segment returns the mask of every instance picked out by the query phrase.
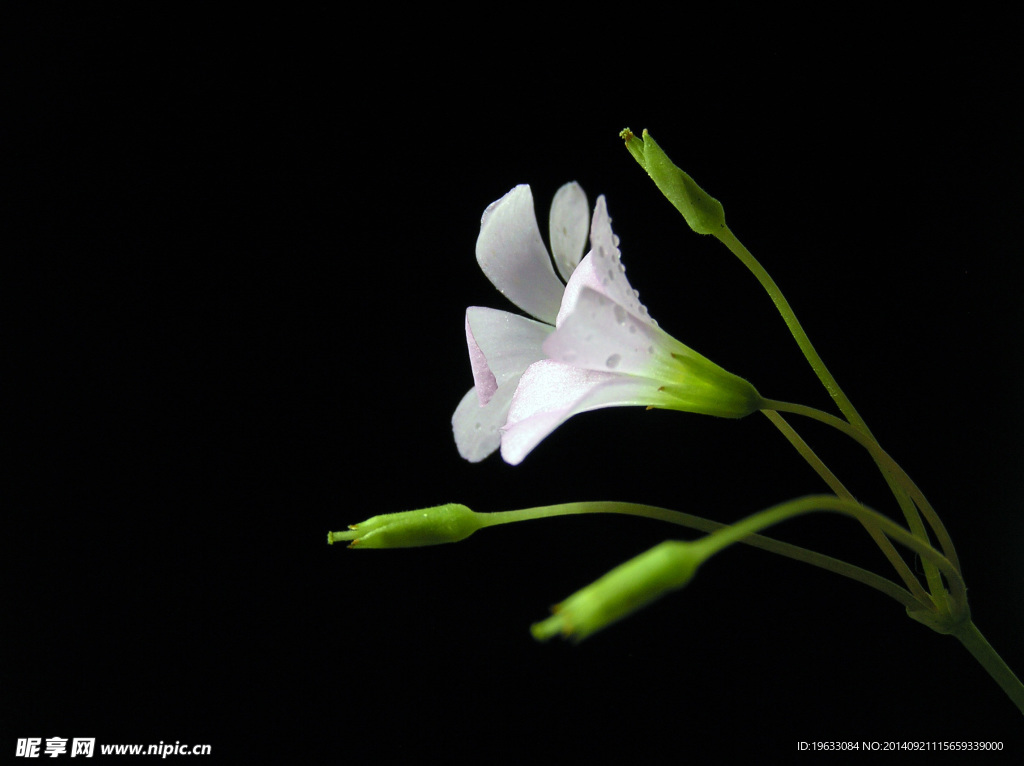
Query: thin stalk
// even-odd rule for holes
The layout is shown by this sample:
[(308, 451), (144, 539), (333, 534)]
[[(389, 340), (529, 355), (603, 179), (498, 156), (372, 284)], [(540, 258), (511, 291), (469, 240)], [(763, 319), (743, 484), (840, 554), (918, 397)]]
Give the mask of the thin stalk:
[(851, 500), (855, 499), (841, 482), (782, 416), (774, 410), (762, 410), (762, 412), (780, 431), (791, 444), (825, 482), (837, 496), (846, 498)]
[(716, 236), (751, 272), (766, 291), (782, 317), (802, 352), (834, 401), (849, 422), (870, 436), (871, 432), (849, 399), (845, 394), (816, 351), (790, 305), (780, 289), (760, 263), (726, 226)]
[[(518, 510), (479, 514), (483, 527), (556, 516), (595, 513), (611, 513), (637, 516), (666, 522), (708, 533), (713, 533), (725, 529), (728, 525), (693, 515), (654, 506), (611, 501), (569, 503)], [(861, 583), (889, 596), (911, 611), (932, 607), (931, 600), (924, 592), (922, 600), (884, 577), (841, 560), (791, 544), (757, 534), (749, 534), (738, 542), (824, 569)]]
[[(855, 502), (853, 496), (781, 414), (773, 410), (761, 410), (838, 496)], [(863, 524), (866, 530), (915, 597), (925, 603), (930, 602), (930, 597), (892, 543), (877, 526)]]
[[(782, 292), (763, 266), (735, 236), (728, 227), (724, 227), (715, 231), (715, 236), (748, 268), (769, 295), (808, 362), (848, 422), (865, 433), (868, 437), (874, 438), (866, 423), (841, 388), (817, 352)], [(912, 520), (917, 513), (904, 488), (880, 465), (883, 475), (912, 530), (919, 526)]]
[[(766, 399), (765, 409), (794, 413), (812, 418), (842, 431), (866, 448), (883, 471), (901, 486), (925, 516), (936, 535), (945, 556), (959, 571), (959, 562), (951, 538), (935, 511), (917, 486), (901, 467), (895, 462), (873, 438), (834, 415), (807, 406)], [(928, 541), (928, 535), (917, 512), (907, 517), (911, 531), (923, 541)], [(936, 596), (942, 592), (941, 582), (935, 569), (926, 560), (924, 564), (931, 591)]]
[(886, 535), (915, 552), (924, 560), (932, 562), (951, 582), (963, 589), (962, 575), (940, 552), (887, 517), (859, 503), (831, 495), (813, 495), (785, 502), (759, 512), (730, 525), (711, 536), (716, 538), (711, 549), (715, 552), (761, 530), (802, 514), (820, 511), (837, 512), (880, 527)]
[(968, 620), (960, 625), (953, 633), (1005, 692), (1022, 713), (1024, 713), (1024, 685), (1012, 670), (991, 646), (972, 621)]

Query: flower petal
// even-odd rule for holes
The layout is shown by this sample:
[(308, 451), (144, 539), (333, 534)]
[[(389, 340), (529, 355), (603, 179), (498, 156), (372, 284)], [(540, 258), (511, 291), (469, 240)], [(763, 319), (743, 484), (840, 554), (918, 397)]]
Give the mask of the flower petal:
[(470, 307), (466, 313), (466, 332), (476, 388), (481, 404), (486, 404), (497, 387), (512, 378), (517, 378), (532, 363), (545, 357), (542, 348), (543, 341), (553, 332), (553, 327), (512, 313), (483, 307)]
[(621, 261), (621, 254), (618, 247), (619, 239), (612, 231), (605, 200), (603, 195), (597, 199), (590, 231), (591, 250), (573, 273), (566, 286), (555, 325), (559, 327), (564, 318), (573, 311), (580, 292), (586, 286), (606, 296), (642, 321), (654, 325), (658, 324), (649, 316), (647, 309), (638, 300), (638, 291), (634, 290), (625, 275), (625, 268)]
[(532, 194), (529, 185), (520, 185), (486, 208), (481, 221), (481, 228), (476, 245), (476, 256), (481, 269), (499, 291), (520, 308), (538, 319), (553, 324), (558, 311), (564, 287), (554, 272), (549, 254), (541, 238), (534, 210)]
[(568, 281), (583, 256), (589, 227), (589, 213), (587, 196), (577, 182), (570, 182), (559, 188), (553, 199), (549, 216), (549, 239), (556, 267), (564, 280)]
[(672, 406), (672, 398), (659, 390), (659, 383), (648, 379), (618, 373), (589, 370), (549, 360), (542, 360), (530, 366), (521, 377), (509, 410), (507, 423), (501, 434), (501, 453), (504, 460), (513, 465), (517, 464), (550, 433), (572, 416), (587, 411), (614, 406)]
[(568, 315), (563, 317), (557, 330), (543, 342), (544, 355), (551, 359), (591, 370), (621, 372), (666, 381), (678, 377), (678, 363), (673, 360), (672, 353), (683, 354), (691, 351), (663, 331), (592, 288), (584, 286), (578, 291), (574, 308)]
[(542, 346), (548, 359), (599, 372), (615, 372), (646, 380), (671, 401), (667, 408), (724, 417), (742, 417), (761, 408), (764, 401), (749, 382), (727, 371), (655, 326), (633, 315), (607, 297), (589, 288), (582, 288), (575, 308)]
[(501, 437), (500, 429), (506, 422), (510, 403), (517, 386), (518, 378), (498, 387), (486, 405), (481, 406), (475, 389), (470, 389), (462, 399), (454, 412), (452, 419), (453, 432), (458, 451), (463, 458), (471, 462), (481, 461), (498, 449)]

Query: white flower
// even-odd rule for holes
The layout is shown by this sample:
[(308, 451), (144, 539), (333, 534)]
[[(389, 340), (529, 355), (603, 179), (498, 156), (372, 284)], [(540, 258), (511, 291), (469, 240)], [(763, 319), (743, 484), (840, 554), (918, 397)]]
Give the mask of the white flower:
[(476, 249), (477, 260), (486, 276), (509, 300), (536, 319), (493, 309), (473, 306), (467, 309), (465, 322), (467, 341), (475, 384), (458, 405), (452, 419), (455, 440), (461, 456), (476, 463), (497, 450), (510, 405), (521, 375), (532, 363), (545, 358), (543, 343), (554, 330), (566, 284), (581, 259), (587, 237), (589, 212), (586, 195), (577, 183), (563, 185), (554, 196), (549, 217), (549, 238), (560, 280), (552, 267), (552, 259), (541, 238), (529, 185), (520, 185), (487, 207), (483, 214)]
[(605, 407), (637, 405), (740, 418), (760, 409), (762, 399), (748, 382), (730, 373), (668, 335), (657, 326), (626, 279), (603, 196), (598, 198), (590, 231), (591, 250), (569, 279), (555, 323), (557, 329), (541, 342), (542, 356), (520, 375), (500, 440), (502, 457), (510, 464), (518, 464), (542, 439), (575, 414)]

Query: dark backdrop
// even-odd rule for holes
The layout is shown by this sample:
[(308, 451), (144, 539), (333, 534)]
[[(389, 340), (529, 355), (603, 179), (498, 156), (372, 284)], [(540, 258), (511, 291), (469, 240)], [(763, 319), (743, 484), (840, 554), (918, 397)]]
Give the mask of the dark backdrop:
[[(755, 280), (715, 241), (692, 234), (620, 144), (619, 130), (649, 128), (669, 154), (725, 205), (728, 223), (780, 283), (827, 363), (886, 447), (927, 492), (958, 543), (977, 624), (1012, 666), (1023, 670), (1021, 464), (1021, 125), (1005, 93), (1016, 77), (993, 47), (965, 50), (851, 38), (805, 49), (722, 47), (666, 60), (606, 54), (585, 45), (538, 54), (539, 40), (415, 48), (385, 35), (359, 56), (360, 29), (313, 18), (293, 37), (264, 22), (167, 34), (161, 19), (58, 20), (39, 35), (47, 44), (8, 75), (20, 107), (9, 116), (8, 161), (18, 168), (8, 204), (4, 401), (9, 478), (7, 612), (4, 749), (21, 737), (95, 737), (99, 743), (211, 743), (215, 762), (274, 757), (481, 760), (502, 756), (549, 760), (794, 752), (799, 740), (999, 740), (1020, 745), (1021, 716), (957, 642), (912, 623), (895, 603), (861, 586), (758, 551), (732, 549), (707, 564), (688, 588), (579, 646), (534, 643), (527, 629), (553, 603), (678, 530), (642, 520), (579, 517), (489, 530), (458, 546), (364, 553), (325, 545), (325, 533), (375, 514), (458, 500), (482, 512), (585, 499), (637, 500), (728, 521), (824, 487), (763, 417), (730, 421), (630, 408), (572, 419), (518, 466), (461, 461), (452, 442), (449, 415), (472, 382), (461, 323), (469, 304), (512, 309), (476, 268), (473, 249), (482, 209), (518, 183), (531, 183), (542, 221), (554, 190), (570, 179), (607, 198), (632, 283), (663, 328), (772, 396), (828, 408), (830, 403)], [(779, 527), (777, 535), (886, 571), (856, 523), (823, 514)], [(804, 431), (861, 499), (889, 512), (894, 508), (863, 451), (810, 424)]]

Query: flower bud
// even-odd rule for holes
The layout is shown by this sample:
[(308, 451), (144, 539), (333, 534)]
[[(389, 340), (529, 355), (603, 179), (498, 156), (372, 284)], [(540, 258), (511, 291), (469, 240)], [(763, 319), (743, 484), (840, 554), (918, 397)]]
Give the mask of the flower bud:
[(675, 165), (661, 149), (645, 129), (642, 133), (642, 144), (627, 127), (620, 134), (629, 152), (648, 173), (662, 192), (681, 213), (694, 231), (701, 234), (713, 234), (725, 229), (724, 209), (720, 202), (709, 195), (695, 183), (691, 177)]
[(463, 505), (451, 503), (424, 509), (375, 516), (363, 522), (350, 526), (348, 532), (332, 532), (328, 534), (328, 544), (340, 541), (351, 541), (348, 547), (369, 548), (394, 548), (426, 546), (461, 541), (483, 526), (478, 514)]
[(542, 641), (547, 640), (558, 634), (578, 642), (670, 592), (683, 586), (690, 580), (705, 557), (698, 545), (680, 541), (666, 541), (614, 569), (554, 607), (552, 617), (532, 626), (531, 631), (535, 638)]

